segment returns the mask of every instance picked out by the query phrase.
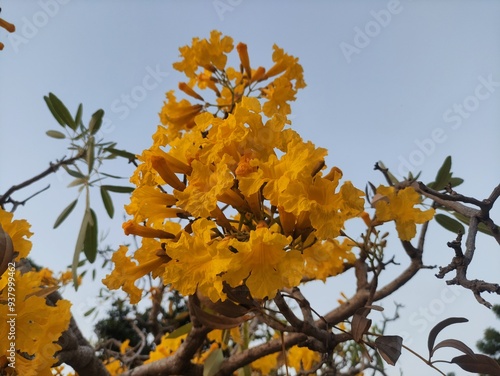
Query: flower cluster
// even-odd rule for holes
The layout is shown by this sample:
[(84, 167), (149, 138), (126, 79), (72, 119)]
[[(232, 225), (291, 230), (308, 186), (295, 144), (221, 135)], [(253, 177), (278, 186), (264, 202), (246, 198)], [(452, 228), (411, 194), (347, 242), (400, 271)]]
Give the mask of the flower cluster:
[[(54, 307), (46, 304), (45, 296), (54, 290), (55, 281), (51, 272), (45, 269), (23, 273), (16, 269), (15, 265), (28, 255), (31, 249), (31, 243), (28, 239), (32, 234), (29, 230), (29, 223), (24, 220), (13, 220), (13, 214), (0, 209), (0, 264), (9, 266), (1, 270), (0, 281), (0, 315), (3, 319), (0, 324), (0, 374), (19, 375), (27, 376), (34, 375), (52, 375), (50, 368), (57, 360), (53, 355), (62, 348), (56, 341), (68, 327), (70, 319), (70, 302), (65, 300), (59, 300)], [(11, 249), (15, 252), (9, 256)]]
[[(351, 249), (357, 244), (349, 239), (339, 240), (347, 220), (364, 216), (364, 194), (349, 181), (341, 182), (343, 172), (337, 167), (327, 169), (325, 165), (326, 150), (302, 139), (298, 133), (289, 127), (290, 102), (295, 100), (297, 91), (305, 86), (302, 68), (295, 57), (289, 55), (276, 45), (272, 56), (274, 64), (267, 71), (264, 67), (252, 68), (246, 45), (240, 42), (236, 47), (240, 63), (239, 69), (226, 66), (229, 54), (234, 48), (232, 39), (214, 30), (209, 39), (193, 39), (192, 45), (180, 48), (182, 60), (173, 66), (188, 78), (178, 86), (185, 98), (179, 100), (172, 90), (166, 94), (167, 100), (160, 114), (161, 123), (153, 137), (153, 145), (139, 156), (140, 163), (131, 179), (136, 188), (126, 209), (132, 218), (123, 225), (125, 233), (142, 237), (142, 245), (131, 257), (126, 247), (121, 247), (113, 257), (115, 268), (103, 281), (112, 289), (121, 288), (130, 294), (132, 304), (140, 301), (141, 291), (135, 284), (136, 280), (149, 273), (162, 277), (164, 282), (184, 295), (200, 294), (215, 302), (228, 300), (227, 289), (245, 286), (254, 300), (272, 299), (278, 290), (299, 285), (303, 280), (325, 279), (345, 271), (345, 264), (355, 262), (355, 255)], [(412, 208), (417, 202), (410, 196), (385, 194), (388, 198), (385, 206), (376, 209), (381, 221), (396, 221), (399, 234), (406, 239), (415, 235), (408, 229), (424, 220), (430, 219), (429, 215), (405, 218), (397, 200), (405, 201), (404, 208)]]

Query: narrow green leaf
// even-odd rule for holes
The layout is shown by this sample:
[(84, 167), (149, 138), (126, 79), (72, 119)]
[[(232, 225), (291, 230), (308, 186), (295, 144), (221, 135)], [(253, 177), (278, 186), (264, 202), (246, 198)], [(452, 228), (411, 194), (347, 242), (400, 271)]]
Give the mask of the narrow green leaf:
[(64, 168), (67, 173), (73, 177), (82, 179), (86, 177), (81, 173), (78, 171), (70, 169), (68, 166), (64, 165), (62, 167)]
[(438, 171), (435, 180), (432, 184), (432, 189), (437, 190), (442, 190), (449, 182), (451, 178), (451, 169), (452, 161), (451, 156), (447, 156), (443, 164)]
[(84, 313), (84, 317), (86, 317), (93, 313), (95, 311), (96, 307), (94, 307), (88, 310)]
[(220, 369), (221, 365), (224, 360), (224, 356), (222, 350), (223, 349), (218, 348), (210, 353), (210, 354), (207, 358), (204, 363), (203, 370), (203, 376), (214, 376)]
[(435, 217), (436, 222), (446, 229), (454, 233), (454, 234), (458, 234), (460, 232), (465, 235), (465, 229), (463, 225), (458, 221), (450, 217), (443, 214), (436, 214)]
[(95, 212), (90, 208), (91, 220), (87, 222), (87, 225), (84, 242), (84, 246), (83, 250), (89, 262), (92, 263), (95, 261), (97, 253), (98, 243), (98, 229), (97, 218)]
[(77, 203), (78, 199), (76, 199), (67, 206), (61, 213), (56, 220), (53, 226), (54, 229), (58, 227), (69, 215), (73, 210)]
[(85, 184), (87, 180), (84, 178), (77, 178), (70, 183), (69, 183), (67, 187), (72, 187)]
[(81, 104), (80, 103), (75, 117), (75, 121), (76, 127), (80, 126), (82, 122), (83, 109), (83, 105)]
[(112, 192), (119, 193), (131, 193), (133, 192), (135, 188), (131, 187), (121, 186), (107, 185), (103, 185), (102, 187), (107, 190)]
[(124, 150), (117, 149), (109, 147), (105, 149), (105, 150), (111, 153), (111, 154), (125, 158), (129, 160), (135, 160), (136, 158), (137, 157), (133, 154)]
[(53, 93), (49, 93), (49, 98), (52, 105), (54, 109), (57, 113), (62, 121), (72, 129), (74, 130), (76, 129), (76, 125), (74, 120), (69, 111), (59, 98), (54, 95)]
[(85, 237), (87, 229), (88, 223), (91, 219), (91, 215), (88, 201), (87, 200), (86, 207), (77, 239), (77, 240), (73, 257), (72, 268), (73, 280), (76, 291), (78, 288), (78, 280), (77, 269), (80, 262), (79, 258), (84, 246)]
[(86, 159), (88, 166), (88, 171), (89, 175), (91, 174), (93, 169), (95, 159), (94, 136), (90, 136), (87, 145), (87, 152)]
[(114, 208), (113, 203), (108, 191), (103, 187), (105, 186), (101, 186), (100, 189), (102, 200), (105, 208), (110, 218), (113, 218), (114, 212)]
[(66, 138), (65, 134), (59, 131), (53, 130), (49, 130), (45, 133), (50, 137), (57, 139), (62, 139)]
[(104, 114), (104, 110), (100, 109), (93, 114), (89, 123), (89, 131), (91, 135), (93, 135), (97, 133), (101, 127)]
[(126, 177), (122, 177), (115, 175), (109, 174), (104, 172), (100, 172), (100, 174), (105, 176), (108, 177), (116, 179), (126, 179)]
[(63, 127), (65, 127), (65, 124), (61, 117), (59, 115), (54, 108), (54, 107), (49, 97), (48, 96), (44, 96), (44, 99), (51, 113), (58, 123)]

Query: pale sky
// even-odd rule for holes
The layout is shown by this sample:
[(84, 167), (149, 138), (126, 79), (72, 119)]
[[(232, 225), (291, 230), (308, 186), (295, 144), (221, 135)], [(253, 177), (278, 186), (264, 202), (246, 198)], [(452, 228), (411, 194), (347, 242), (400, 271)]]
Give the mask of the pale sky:
[[(2, 0), (2, 17), (16, 25), (17, 31), (12, 36), (0, 29), (0, 39), (6, 46), (0, 53), (0, 192), (31, 177), (65, 154), (65, 142), (48, 138), (45, 131), (58, 128), (42, 98), (52, 91), (74, 112), (80, 102), (84, 107), (84, 121), (98, 108), (105, 109), (105, 136), (121, 148), (137, 153), (150, 146), (166, 91), (175, 88), (183, 77), (171, 67), (178, 58), (178, 48), (190, 42), (192, 37), (206, 38), (214, 28), (248, 45), (252, 65), (270, 66), (273, 43), (301, 60), (307, 85), (292, 106), (292, 125), (305, 138), (329, 150), (327, 165), (341, 167), (346, 178), (363, 189), (367, 181), (383, 183), (382, 176), (372, 169), (375, 162), (381, 160), (398, 176), (423, 169), (422, 181), (431, 182), (445, 157), (452, 154), (454, 174), (467, 180), (458, 191), (481, 199), (487, 197), (500, 180), (500, 127), (500, 2), (489, 1), (260, 1), (252, 0), (160, 1)], [(401, 334), (412, 348), (426, 357), (426, 336), (434, 324), (450, 316), (466, 316), (471, 322), (445, 330), (442, 335), (462, 340), (473, 348), (487, 325), (500, 326), (493, 313), (478, 305), (470, 292), (448, 285), (434, 277), (436, 270), (424, 270), (398, 293), (382, 302), (390, 316), (394, 300), (405, 305), (399, 321), (388, 326), (387, 334)], [(70, 264), (83, 210), (81, 203), (58, 230), (51, 230), (58, 213), (77, 196), (75, 189), (65, 188), (71, 179), (59, 173), (15, 195), (20, 201), (50, 183), (52, 188), (16, 211), (16, 216), (32, 222), (33, 260), (58, 272)], [(304, 289), (314, 307), (323, 314), (336, 303), (340, 291), (353, 292), (353, 277), (350, 273), (327, 284), (317, 283)], [(480, 238), (469, 277), (498, 282), (499, 248), (491, 239)], [(121, 233), (126, 197), (114, 194), (116, 212), (114, 220), (107, 220), (97, 190), (92, 202), (101, 217), (100, 230), (109, 233), (103, 243), (116, 248), (129, 240)], [(429, 233), (424, 261), (430, 265), (446, 265), (454, 254), (445, 244), (455, 236), (434, 224)], [(73, 312), (86, 334), (92, 333), (92, 321), (81, 316), (92, 304), (100, 285), (89, 283), (75, 294), (67, 288), (64, 293), (75, 304)], [(424, 364), (405, 351), (396, 367), (391, 367), (391, 375), (396, 375), (400, 366), (407, 375), (417, 370), (431, 374)], [(124, 163), (114, 163), (106, 172), (129, 177), (134, 169)], [(406, 265), (406, 256), (395, 238), (386, 252)], [(499, 296), (484, 296), (492, 303), (500, 304)], [(459, 367), (441, 367), (464, 376)], [(388, 279), (398, 270), (395, 266), (386, 273)], [(443, 359), (459, 354), (442, 351)], [(500, 209), (495, 208), (496, 220), (500, 221)]]

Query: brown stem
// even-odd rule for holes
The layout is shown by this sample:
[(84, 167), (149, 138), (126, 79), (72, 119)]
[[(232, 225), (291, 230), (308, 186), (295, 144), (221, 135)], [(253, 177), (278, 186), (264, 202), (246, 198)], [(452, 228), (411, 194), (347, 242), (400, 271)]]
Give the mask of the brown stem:
[(60, 167), (64, 165), (68, 165), (72, 164), (85, 155), (86, 151), (87, 150), (83, 150), (75, 156), (71, 158), (67, 159), (63, 159), (54, 163), (50, 163), (50, 166), (46, 170), (39, 174), (19, 184), (11, 186), (3, 195), (0, 195), (0, 207), (4, 208), (3, 207), (5, 203), (9, 202), (10, 198), (13, 193), (30, 185), (42, 179), (51, 174), (56, 172)]

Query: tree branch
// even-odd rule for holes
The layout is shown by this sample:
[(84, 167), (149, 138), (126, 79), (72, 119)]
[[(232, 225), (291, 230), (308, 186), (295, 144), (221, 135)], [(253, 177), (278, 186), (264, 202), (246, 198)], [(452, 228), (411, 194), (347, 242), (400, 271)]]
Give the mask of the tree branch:
[(72, 164), (85, 155), (86, 150), (82, 150), (75, 156), (71, 158), (67, 159), (63, 158), (55, 163), (50, 163), (50, 166), (46, 170), (35, 176), (19, 184), (11, 186), (3, 195), (0, 195), (0, 207), (4, 208), (4, 205), (10, 201), (13, 193), (30, 185), (42, 179), (51, 174), (56, 172), (60, 167), (64, 165), (68, 165)]

